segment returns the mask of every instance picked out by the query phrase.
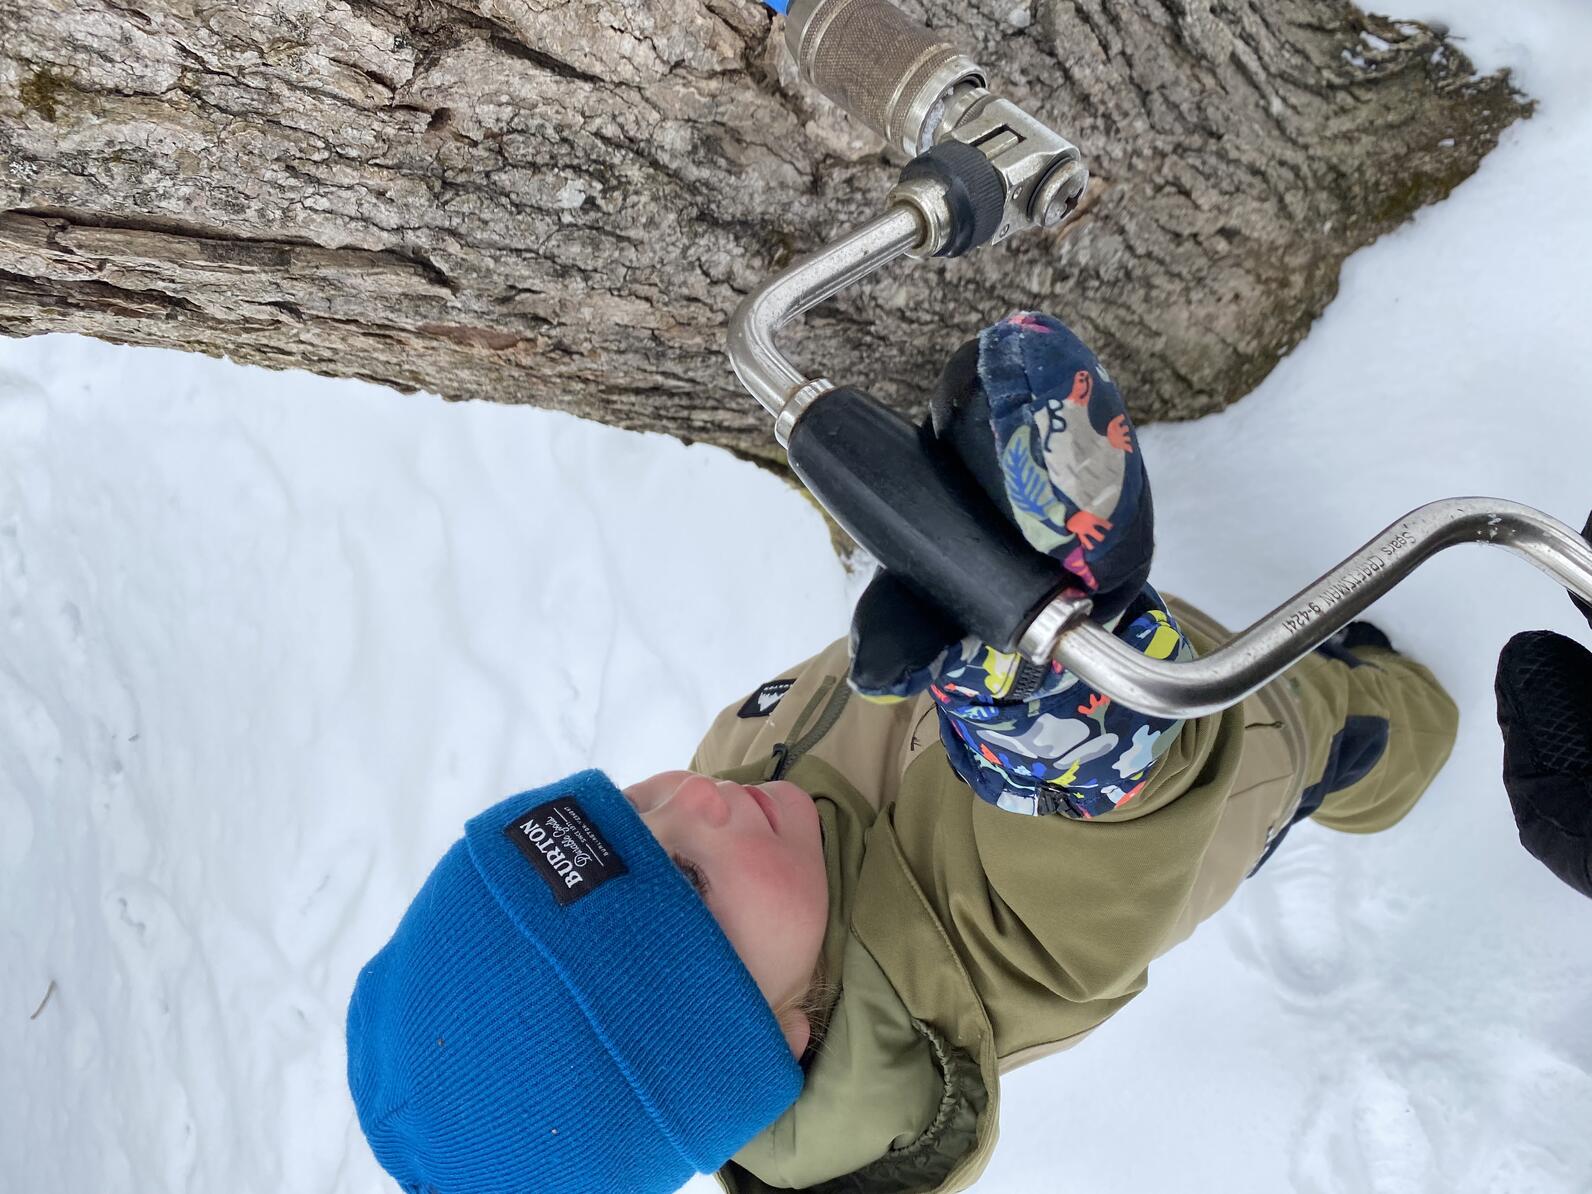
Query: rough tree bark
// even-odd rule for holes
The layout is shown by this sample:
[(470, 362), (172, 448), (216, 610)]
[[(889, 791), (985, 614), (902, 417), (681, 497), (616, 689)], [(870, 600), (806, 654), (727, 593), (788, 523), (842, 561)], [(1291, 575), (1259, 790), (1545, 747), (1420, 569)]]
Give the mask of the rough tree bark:
[[(725, 317), (743, 294), (791, 258), (874, 213), (895, 175), (875, 140), (797, 82), (777, 20), (745, 0), (0, 0), (0, 333), (78, 332), (471, 397), (546, 405), (627, 427), (655, 429), (764, 457), (773, 451), (765, 417), (737, 387), (722, 351)], [(1341, 259), (1466, 178), (1508, 124), (1530, 109), (1502, 75), (1481, 78), (1439, 31), (1365, 14), (1338, 0), (904, 0), (901, 7), (959, 35), (1005, 93), (1078, 142), (1096, 177), (1079, 218), (1058, 232), (1023, 236), (962, 261), (899, 266), (810, 314), (792, 356), (910, 408), (963, 337), (1015, 306), (1040, 306), (1075, 324), (1120, 377), (1140, 418), (1197, 416), (1246, 392), (1297, 342), (1334, 293)]]

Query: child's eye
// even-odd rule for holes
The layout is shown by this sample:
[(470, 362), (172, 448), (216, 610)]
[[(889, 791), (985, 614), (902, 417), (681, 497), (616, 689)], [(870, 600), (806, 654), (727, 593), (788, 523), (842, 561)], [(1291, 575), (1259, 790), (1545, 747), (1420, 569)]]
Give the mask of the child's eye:
[(705, 901), (709, 890), (709, 884), (701, 869), (693, 862), (679, 855), (671, 854), (671, 860), (687, 879), (699, 896)]

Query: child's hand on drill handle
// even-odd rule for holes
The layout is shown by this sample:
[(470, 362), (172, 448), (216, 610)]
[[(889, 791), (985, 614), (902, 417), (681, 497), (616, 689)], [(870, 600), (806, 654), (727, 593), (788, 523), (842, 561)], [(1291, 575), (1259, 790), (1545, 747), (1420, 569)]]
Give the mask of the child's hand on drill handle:
[[(1575, 641), (1552, 631), (1540, 630), (1514, 635), (1500, 655), (1496, 680), (1498, 718), (1504, 741), (1503, 777), (1523, 845), (1558, 877), (1585, 895), (1592, 896), (1592, 653)], [(1592, 626), (1592, 608), (1571, 593), (1572, 600)], [(1591, 517), (1582, 535), (1592, 543)]]
[[(1092, 617), (1142, 653), (1160, 659), (1181, 657), (1186, 642), (1147, 581), (1153, 546), (1153, 516), (1148, 482), (1130, 421), (1114, 384), (1089, 350), (1065, 327), (1049, 316), (1024, 312), (1004, 319), (958, 350), (941, 375), (933, 402), (930, 432), (945, 449), (946, 467), (964, 469), (1033, 547), (1054, 557), (1072, 590), (1092, 598)], [(881, 571), (859, 600), (852, 627), (852, 685), (870, 700), (900, 700), (929, 688), (941, 713), (941, 737), (954, 765), (982, 799), (1012, 811), (1090, 819), (1110, 812), (1135, 797), (1182, 724), (1124, 708), (1053, 663), (1038, 664), (983, 643), (895, 575)]]
[[(1018, 312), (989, 327), (954, 353), (938, 380), (931, 408), (932, 435), (947, 449), (949, 467), (963, 467), (1034, 548), (1057, 558), (1075, 590), (1093, 598), (1093, 619), (1111, 625), (1145, 589), (1153, 550), (1153, 513), (1150, 490), (1134, 433), (1118, 390), (1089, 349), (1058, 320), (1036, 312)], [(853, 621), (853, 683), (859, 692), (878, 699), (905, 698), (940, 680), (990, 699), (1021, 700), (1035, 694), (1048, 670), (968, 639), (944, 613), (895, 576), (881, 572), (860, 599)]]

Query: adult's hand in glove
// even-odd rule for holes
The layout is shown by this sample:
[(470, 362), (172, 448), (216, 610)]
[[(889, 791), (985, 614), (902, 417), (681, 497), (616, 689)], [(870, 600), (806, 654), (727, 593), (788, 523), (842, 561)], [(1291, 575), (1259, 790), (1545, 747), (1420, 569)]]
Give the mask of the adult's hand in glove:
[[(951, 356), (937, 384), (927, 430), (945, 450), (947, 466), (964, 469), (1034, 548), (1057, 559), (1063, 585), (1092, 598), (1094, 620), (1112, 624), (1144, 590), (1153, 551), (1153, 511), (1150, 490), (1134, 432), (1118, 390), (1090, 350), (1065, 326), (1048, 315), (1021, 311), (985, 329)], [(881, 572), (860, 599), (852, 626), (853, 684), (864, 695), (884, 699), (912, 696), (952, 668), (959, 684), (994, 699), (1023, 699), (1041, 683), (1044, 670), (1013, 655), (959, 641), (963, 631), (931, 602), (895, 576)]]
[[(1592, 653), (1575, 641), (1549, 630), (1524, 632), (1511, 639), (1500, 655), (1496, 681), (1498, 717), (1505, 745), (1503, 776), (1523, 845), (1565, 883), (1592, 897)], [(1578, 608), (1592, 626), (1592, 608), (1571, 594)], [(1591, 517), (1582, 535), (1592, 541)]]

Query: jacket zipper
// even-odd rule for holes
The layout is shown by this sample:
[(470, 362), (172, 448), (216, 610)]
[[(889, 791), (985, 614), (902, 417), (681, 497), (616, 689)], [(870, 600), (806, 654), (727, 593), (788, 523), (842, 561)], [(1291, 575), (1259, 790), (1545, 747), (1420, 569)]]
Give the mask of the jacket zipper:
[(769, 777), (770, 780), (780, 780), (798, 760), (828, 733), (840, 716), (851, 694), (849, 685), (842, 677), (837, 684), (813, 729), (793, 744), (778, 743), (773, 749), (775, 765)]

